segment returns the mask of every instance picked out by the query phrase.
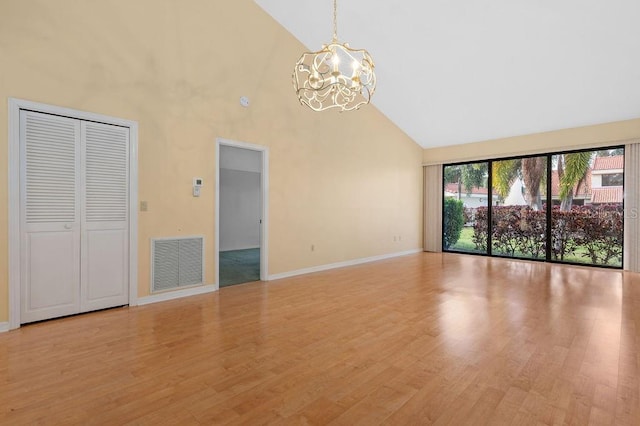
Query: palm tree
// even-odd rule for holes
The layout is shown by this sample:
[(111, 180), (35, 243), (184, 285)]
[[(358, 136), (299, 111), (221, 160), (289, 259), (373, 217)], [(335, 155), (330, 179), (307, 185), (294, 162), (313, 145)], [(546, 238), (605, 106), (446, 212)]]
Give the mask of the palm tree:
[[(518, 177), (522, 178), (525, 189), (525, 198), (529, 206), (538, 211), (542, 208), (542, 197), (539, 190), (544, 187), (546, 182), (547, 156), (537, 156), (518, 159), (501, 160), (492, 162), (492, 185), (495, 192), (503, 199), (507, 197), (514, 182)], [(557, 163), (560, 190), (561, 210), (566, 211), (571, 210), (572, 205), (575, 194), (585, 182), (594, 151), (585, 152), (569, 153), (555, 156)], [(462, 169), (459, 170), (459, 182), (464, 182), (464, 174)]]
[(508, 196), (511, 187), (513, 183), (518, 176), (521, 165), (521, 159), (513, 159), (509, 160), (494, 161), (492, 164), (492, 183), (494, 188), (500, 197), (504, 199)]
[(574, 197), (584, 183), (589, 169), (593, 153), (591, 150), (582, 152), (562, 154), (557, 156), (557, 165), (559, 184), (559, 195), (561, 202), (560, 211), (570, 211), (572, 207)]
[(506, 160), (493, 162), (492, 178), (493, 186), (496, 191), (502, 198), (506, 198), (516, 178), (521, 177), (525, 187), (525, 197), (529, 206), (536, 210), (540, 210), (542, 206), (540, 191), (541, 184), (546, 173), (546, 157), (525, 157), (527, 158)]
[(527, 202), (535, 210), (542, 210), (542, 203), (540, 193), (540, 188), (542, 180), (546, 173), (546, 157), (527, 157), (522, 159), (522, 166), (521, 170), (525, 187)]

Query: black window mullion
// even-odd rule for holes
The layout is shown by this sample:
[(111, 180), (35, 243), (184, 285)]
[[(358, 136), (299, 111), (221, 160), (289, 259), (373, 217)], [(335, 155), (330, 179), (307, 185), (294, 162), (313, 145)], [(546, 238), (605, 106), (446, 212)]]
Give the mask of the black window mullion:
[(622, 247), (622, 253), (623, 253), (621, 261), (620, 269), (624, 269), (624, 245), (625, 215), (625, 206), (626, 202), (624, 194), (625, 194), (625, 187), (626, 175), (624, 174), (626, 162), (627, 161), (626, 156), (626, 151), (625, 146), (622, 146), (623, 151), (623, 171), (622, 186), (623, 190), (622, 209), (623, 214), (622, 215), (622, 237), (621, 241)]
[[(441, 201), (441, 246), (440, 248), (443, 253), (445, 250), (444, 243), (445, 217), (444, 213), (445, 205), (445, 199), (444, 195), (445, 187), (445, 169), (447, 166), (443, 164), (441, 168), (441, 176), (442, 174), (441, 187), (442, 194)], [(426, 228), (426, 222), (425, 225)]]
[(552, 202), (552, 158), (553, 154), (547, 154), (547, 158), (546, 201), (546, 222), (547, 220), (546, 229), (546, 261), (551, 261), (552, 251), (552, 211), (553, 207)]
[(490, 160), (487, 167), (488, 171), (487, 185), (488, 189), (487, 224), (487, 255), (492, 257), (492, 226), (493, 228), (492, 219), (493, 193), (492, 182), (492, 174), (493, 160)]

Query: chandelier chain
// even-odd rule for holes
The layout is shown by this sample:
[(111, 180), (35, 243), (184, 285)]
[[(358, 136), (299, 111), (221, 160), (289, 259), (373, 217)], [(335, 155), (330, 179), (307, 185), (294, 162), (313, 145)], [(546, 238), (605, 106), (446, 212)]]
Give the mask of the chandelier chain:
[(337, 35), (337, 0), (334, 0), (333, 3), (333, 41), (335, 42), (338, 40)]

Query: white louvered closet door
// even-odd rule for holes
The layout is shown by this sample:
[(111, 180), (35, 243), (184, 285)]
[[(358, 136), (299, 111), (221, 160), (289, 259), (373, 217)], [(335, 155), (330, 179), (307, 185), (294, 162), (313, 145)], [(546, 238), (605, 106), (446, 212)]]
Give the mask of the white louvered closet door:
[(37, 113), (22, 111), (20, 116), (21, 164), (21, 319), (23, 323), (72, 314), (79, 312), (80, 302), (79, 286), (80, 270), (80, 214), (81, 206), (79, 197), (80, 179), (80, 121), (72, 119)]
[(128, 304), (128, 235), (129, 129), (118, 126), (88, 122), (82, 122), (83, 205), (82, 210), (82, 226), (81, 311), (87, 311)]
[(129, 129), (121, 127), (26, 111), (21, 111), (21, 253), (21, 323), (30, 322), (127, 304), (128, 300), (128, 265), (129, 223), (128, 219), (129, 155)]

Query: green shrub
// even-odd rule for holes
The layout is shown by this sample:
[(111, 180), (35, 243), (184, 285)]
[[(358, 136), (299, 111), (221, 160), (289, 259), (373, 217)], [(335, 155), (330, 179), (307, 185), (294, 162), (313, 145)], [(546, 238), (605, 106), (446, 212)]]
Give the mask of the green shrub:
[(444, 202), (443, 239), (443, 248), (446, 249), (456, 244), (460, 237), (464, 224), (464, 210), (462, 201), (451, 198), (446, 198)]
[[(560, 211), (559, 205), (552, 208), (551, 240), (551, 259), (555, 260), (606, 265), (621, 266), (623, 253), (623, 204), (614, 205), (575, 206), (569, 211)], [(538, 258), (542, 259), (546, 257), (546, 211), (535, 211), (526, 206), (493, 206), (492, 211), (492, 254)], [(486, 251), (488, 228), (487, 217), (488, 207), (481, 207), (476, 210), (473, 240), (478, 250)]]

